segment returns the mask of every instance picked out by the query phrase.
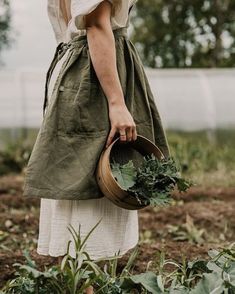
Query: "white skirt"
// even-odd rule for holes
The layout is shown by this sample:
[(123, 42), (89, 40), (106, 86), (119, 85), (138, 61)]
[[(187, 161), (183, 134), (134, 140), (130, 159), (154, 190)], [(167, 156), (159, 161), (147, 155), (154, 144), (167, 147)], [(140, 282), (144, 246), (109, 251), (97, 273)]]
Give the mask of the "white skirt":
[[(41, 198), (41, 201), (37, 253), (41, 255), (48, 255), (56, 257), (66, 254), (67, 246), (68, 241), (73, 239), (67, 228), (70, 224), (78, 231), (81, 224), (81, 238), (84, 238), (89, 232), (98, 222), (102, 218), (100, 223), (87, 241), (86, 249), (92, 259), (111, 257), (120, 250), (120, 256), (137, 245), (139, 237), (138, 213), (136, 210), (132, 211), (120, 208), (104, 197), (99, 199), (81, 200), (58, 200)], [(54, 70), (49, 87), (48, 96), (49, 102), (55, 82), (62, 64), (67, 57), (68, 51), (58, 63)], [(74, 257), (75, 253), (73, 246), (71, 246), (70, 254)]]
[[(138, 213), (136, 210), (132, 211), (120, 208), (104, 197), (99, 199), (81, 200), (67, 200), (41, 199), (39, 227), (39, 233), (37, 249), (37, 253), (41, 255), (62, 256), (66, 253), (68, 241), (73, 239), (67, 227), (70, 223), (77, 232), (81, 224), (81, 238), (83, 239), (96, 224), (101, 220), (100, 224), (96, 228), (91, 235), (86, 244), (86, 250), (93, 260), (114, 256), (119, 250), (119, 255), (122, 255), (138, 244), (139, 234)], [(70, 247), (70, 255), (75, 257), (75, 251), (73, 246)]]

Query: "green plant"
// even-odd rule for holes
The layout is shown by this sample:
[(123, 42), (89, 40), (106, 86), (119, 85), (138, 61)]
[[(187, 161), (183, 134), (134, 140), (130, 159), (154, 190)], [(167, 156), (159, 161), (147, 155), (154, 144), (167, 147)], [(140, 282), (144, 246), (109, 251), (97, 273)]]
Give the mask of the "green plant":
[(45, 294), (50, 293), (57, 294), (62, 293), (63, 289), (59, 283), (58, 276), (60, 273), (57, 267), (45, 268), (45, 271), (39, 271), (36, 266), (35, 262), (32, 260), (27, 251), (24, 251), (24, 255), (26, 259), (26, 264), (24, 265), (17, 263), (13, 265), (19, 269), (15, 272), (16, 278), (7, 282), (7, 283), (0, 293), (3, 294), (27, 294), (32, 293)]
[[(137, 274), (133, 274), (134, 265), (138, 252), (138, 247), (133, 251), (126, 265), (120, 273), (118, 270), (118, 265), (119, 253), (107, 259), (91, 260), (85, 249), (85, 245), (89, 237), (98, 225), (98, 223), (88, 234), (82, 241), (80, 235), (80, 227), (78, 232), (71, 226), (68, 228), (72, 236), (75, 250), (75, 257), (71, 257), (69, 248), (72, 242), (68, 242), (67, 252), (60, 265), (50, 267), (50, 268), (45, 267), (43, 271), (38, 270), (35, 261), (32, 260), (28, 252), (24, 250), (24, 255), (26, 259), (26, 264), (14, 264), (17, 270), (15, 274), (15, 278), (7, 282), (0, 294), (64, 294), (82, 294), (88, 285), (93, 285), (96, 294), (181, 294), (231, 294), (235, 293), (235, 244), (219, 250), (211, 250), (208, 252), (209, 260), (204, 260), (200, 259), (192, 261), (188, 261), (185, 257), (182, 257), (182, 262), (177, 262), (171, 259), (165, 259), (165, 252), (159, 252), (153, 257), (153, 261), (149, 261), (145, 272)], [(103, 267), (98, 263), (102, 261), (105, 263)]]
[[(210, 294), (214, 293), (221, 294), (231, 294), (235, 293), (235, 246), (233, 244), (227, 248), (222, 248), (220, 251), (216, 250), (210, 250), (208, 253), (210, 259), (208, 260), (197, 259), (193, 261), (189, 261), (184, 257), (182, 257), (182, 262), (180, 263), (170, 259), (165, 259), (165, 252), (158, 252), (153, 262), (149, 262), (148, 265), (147, 272), (137, 275), (127, 276), (122, 285), (125, 290), (119, 293), (131, 293), (132, 290), (140, 291), (135, 293), (137, 293), (172, 294)], [(151, 265), (153, 271), (148, 271)], [(171, 270), (168, 269), (170, 265)]]
[(17, 172), (17, 173), (21, 172), (26, 165), (29, 159), (31, 152), (31, 146), (28, 145), (22, 142), (18, 142), (14, 144), (8, 144), (4, 150), (0, 150), (0, 175), (9, 174), (7, 173), (13, 172)]
[(168, 231), (173, 237), (174, 240), (181, 241), (189, 241), (190, 243), (197, 244), (202, 244), (204, 241), (204, 237), (205, 229), (198, 229), (195, 225), (193, 219), (187, 213), (186, 218), (186, 222), (182, 225), (167, 225)]
[(68, 293), (73, 294), (79, 293), (83, 293), (86, 288), (93, 284), (99, 277), (102, 273), (101, 269), (97, 265), (96, 263), (92, 261), (89, 255), (85, 250), (86, 241), (90, 236), (95, 229), (99, 224), (101, 222), (98, 222), (87, 235), (83, 240), (81, 240), (80, 233), (81, 225), (78, 232), (70, 225), (68, 228), (72, 236), (75, 248), (75, 258), (72, 257), (69, 252), (70, 246), (72, 242), (71, 239), (68, 243), (67, 252), (63, 259), (61, 263), (61, 271), (64, 281), (67, 286)]
[(126, 288), (125, 282), (132, 274), (132, 269), (134, 265), (134, 262), (137, 256), (138, 252), (137, 246), (130, 256), (128, 261), (124, 268), (123, 268), (121, 272), (118, 273), (117, 268), (118, 264), (119, 252), (116, 256), (116, 258), (108, 260), (105, 264), (103, 269), (103, 273), (100, 277), (96, 282), (96, 289), (97, 287), (96, 293), (107, 294), (115, 294), (122, 293), (124, 294), (127, 289)]
[(69, 252), (71, 241), (68, 242), (67, 252), (62, 261), (60, 266), (54, 266), (48, 269), (46, 267), (44, 271), (38, 270), (34, 261), (32, 260), (27, 252), (24, 253), (27, 261), (26, 265), (14, 264), (14, 266), (18, 269), (16, 273), (16, 278), (8, 282), (2, 290), (2, 293), (7, 294), (22, 294), (35, 293), (42, 294), (46, 293), (57, 294), (82, 294), (87, 287), (92, 284), (98, 279), (102, 272), (95, 262), (92, 261), (85, 249), (85, 244), (87, 240), (99, 223), (98, 222), (82, 241), (81, 239), (80, 234), (80, 227), (78, 232), (71, 226), (68, 228), (72, 236), (75, 248), (75, 258), (72, 257)]
[(182, 178), (174, 160), (170, 158), (159, 160), (152, 154), (143, 157), (143, 162), (140, 167), (136, 168), (131, 160), (127, 163), (123, 165), (112, 161), (111, 165), (112, 173), (117, 181), (127, 192), (138, 200), (140, 204), (155, 206), (170, 204), (171, 200), (171, 192), (177, 187), (180, 192), (186, 191), (192, 184), (192, 183)]
[(144, 230), (146, 231), (140, 232), (140, 239), (139, 244), (150, 244), (154, 242), (154, 240), (153, 236), (152, 231), (148, 230)]
[(214, 131), (214, 139), (212, 142), (206, 131), (189, 132), (173, 131), (168, 131), (167, 135), (171, 149), (171, 153), (174, 158), (181, 169), (183, 176), (187, 175), (189, 177), (198, 185), (205, 187), (219, 187), (234, 186), (235, 168), (235, 150), (233, 147), (235, 143), (235, 133), (233, 129), (218, 129)]
[(190, 293), (192, 294), (209, 293), (226, 293), (231, 294), (235, 293), (235, 248), (233, 243), (229, 248), (224, 248), (220, 251), (212, 249), (208, 253), (211, 259), (206, 263), (206, 267), (207, 271), (203, 273), (202, 277), (195, 286)]
[[(115, 255), (109, 258), (93, 261), (85, 249), (86, 241), (98, 225), (100, 223), (97, 223), (82, 241), (80, 235), (80, 226), (78, 232), (71, 226), (68, 227), (73, 239), (75, 251), (75, 257), (71, 256), (69, 251), (72, 241), (68, 242), (67, 252), (62, 261), (60, 266), (54, 266), (49, 269), (45, 267), (44, 271), (38, 270), (35, 262), (30, 257), (27, 251), (23, 252), (27, 262), (25, 265), (19, 264), (13, 264), (17, 269), (15, 274), (16, 278), (7, 282), (5, 286), (0, 293), (3, 294), (30, 294), (28, 293), (44, 294), (48, 293), (53, 294), (82, 294), (88, 286), (92, 285), (96, 288), (96, 293), (105, 294), (116, 294), (120, 293), (125, 294), (129, 293), (136, 288), (136, 289), (140, 289), (141, 279), (134, 288), (133, 281), (132, 283), (131, 289), (128, 281), (134, 279), (130, 273), (137, 255), (138, 249), (136, 248), (131, 255), (126, 265), (120, 273), (117, 273), (117, 266), (119, 255)], [(103, 270), (98, 264), (98, 262), (105, 261), (106, 263)]]

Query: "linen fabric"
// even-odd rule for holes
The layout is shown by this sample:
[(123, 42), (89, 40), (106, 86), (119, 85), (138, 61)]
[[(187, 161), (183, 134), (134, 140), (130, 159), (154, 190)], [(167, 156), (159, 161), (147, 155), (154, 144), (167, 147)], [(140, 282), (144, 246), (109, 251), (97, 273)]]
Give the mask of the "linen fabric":
[[(52, 25), (55, 35), (56, 39), (58, 43), (63, 42), (67, 42), (75, 36), (81, 35), (85, 35), (86, 31), (84, 25), (84, 16), (88, 14), (94, 10), (103, 0), (71, 0), (71, 18), (68, 24), (66, 23), (61, 10), (61, 5), (59, 0), (48, 0), (48, 15)], [(111, 24), (113, 29), (128, 26), (129, 24), (128, 12), (130, 7), (135, 4), (137, 0), (120, 0), (119, 8), (115, 12), (115, 14), (111, 16)], [(112, 0), (108, 0), (111, 4), (112, 4)]]
[[(79, 225), (81, 225), (81, 236), (82, 241), (92, 228), (101, 220), (99, 224), (86, 242), (86, 250), (92, 259), (97, 260), (95, 259), (110, 257), (116, 254), (123, 255), (129, 250), (137, 245), (139, 236), (138, 214), (136, 210), (132, 211), (123, 209), (115, 205), (105, 197), (100, 199), (82, 200), (63, 200), (41, 199), (39, 231), (39, 235), (37, 249), (37, 253), (43, 255), (58, 256), (62, 256), (66, 253), (68, 241), (73, 239), (67, 228), (71, 224), (77, 232), (79, 229)], [(74, 242), (71, 242), (70, 255), (75, 258)]]

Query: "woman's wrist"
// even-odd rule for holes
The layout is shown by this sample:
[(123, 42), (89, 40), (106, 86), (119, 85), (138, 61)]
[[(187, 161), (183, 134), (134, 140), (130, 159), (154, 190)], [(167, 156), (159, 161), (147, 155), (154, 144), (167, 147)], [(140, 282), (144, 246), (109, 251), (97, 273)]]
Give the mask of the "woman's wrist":
[(126, 104), (125, 105), (125, 100), (123, 95), (118, 96), (110, 97), (109, 96), (108, 101), (109, 107), (120, 106), (125, 106)]

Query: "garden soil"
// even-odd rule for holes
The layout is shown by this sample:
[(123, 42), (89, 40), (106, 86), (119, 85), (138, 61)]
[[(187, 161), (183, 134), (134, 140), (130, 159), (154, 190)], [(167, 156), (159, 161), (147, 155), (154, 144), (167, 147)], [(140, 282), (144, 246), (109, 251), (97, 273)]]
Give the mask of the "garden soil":
[[(140, 235), (139, 254), (135, 263), (134, 272), (139, 273), (145, 271), (147, 266), (150, 261), (158, 261), (158, 256), (159, 252), (165, 252), (166, 258), (170, 258), (180, 262), (185, 257), (190, 260), (201, 258), (207, 258), (207, 253), (210, 248), (218, 248), (231, 244), (235, 239), (235, 188), (213, 188), (193, 187), (185, 194), (174, 194), (174, 201), (172, 206), (161, 208), (146, 208), (139, 211)], [(13, 278), (15, 270), (13, 264), (17, 262), (24, 263), (25, 259), (23, 255), (23, 250), (28, 249), (41, 270), (46, 266), (58, 263), (58, 258), (40, 256), (36, 252), (36, 248), (38, 232), (39, 209), (40, 199), (22, 197), (23, 175), (9, 175), (0, 178), (0, 289), (8, 279)], [(119, 265), (119, 270), (122, 269), (132, 251), (120, 258)], [(154, 262), (150, 265), (154, 268)]]

